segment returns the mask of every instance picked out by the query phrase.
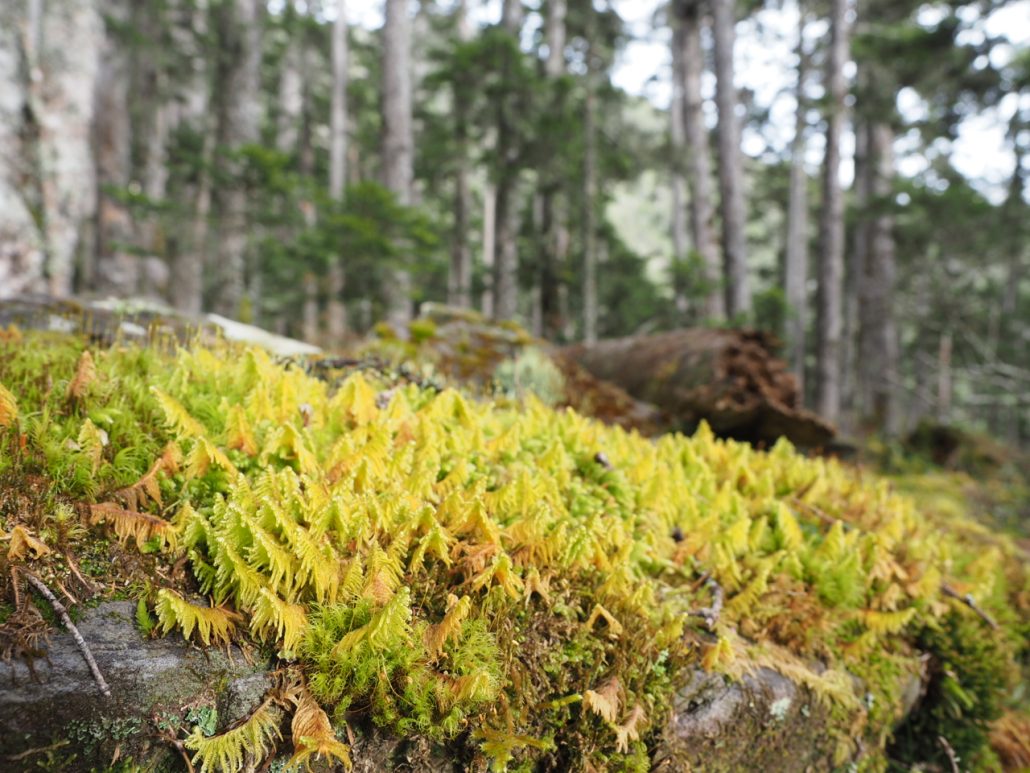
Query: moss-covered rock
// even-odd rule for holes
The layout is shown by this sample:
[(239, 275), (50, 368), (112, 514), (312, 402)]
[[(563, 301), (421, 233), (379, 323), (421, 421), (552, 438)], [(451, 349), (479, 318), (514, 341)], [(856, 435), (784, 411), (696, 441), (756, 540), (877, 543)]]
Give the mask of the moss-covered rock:
[[(716, 439), (704, 427), (692, 438), (672, 434), (652, 441), (534, 400), (474, 400), (454, 391), (356, 372), (334, 387), (256, 349), (191, 347), (172, 356), (135, 348), (91, 349), (75, 339), (24, 337), (0, 345), (0, 528), (10, 541), (0, 560), (12, 617), (0, 627), (0, 645), (12, 653), (27, 649), (25, 572), (75, 592), (76, 557), (95, 554), (98, 541), (141, 559), (91, 583), (101, 595), (128, 592), (144, 600), (140, 624), (206, 645), (251, 644), (280, 671), (248, 719), (213, 736), (202, 719), (177, 738), (203, 769), (214, 770), (270, 754), (291, 730), (298, 757), (352, 757), (346, 725), (372, 722), (413, 749), (443, 744), (468, 768), (639, 770), (662, 754), (698, 767), (789, 766), (803, 748), (814, 769), (849, 763), (882, 770), (892, 730), (913, 703), (910, 686), (926, 674), (926, 644), (956, 616), (964, 622), (955, 651), (975, 651), (979, 640), (995, 640), (991, 656), (970, 673), (1003, 705), (1025, 647), (1027, 575), (1002, 537), (969, 546), (963, 533), (926, 522), (912, 501), (833, 461), (802, 458), (784, 441), (767, 453)], [(724, 756), (698, 755), (697, 727), (710, 727), (691, 692), (703, 672), (726, 682), (724, 693), (706, 704), (726, 716), (714, 745)], [(980, 709), (960, 706), (951, 732), (981, 720)], [(995, 631), (977, 616), (977, 609), (1001, 624)]]

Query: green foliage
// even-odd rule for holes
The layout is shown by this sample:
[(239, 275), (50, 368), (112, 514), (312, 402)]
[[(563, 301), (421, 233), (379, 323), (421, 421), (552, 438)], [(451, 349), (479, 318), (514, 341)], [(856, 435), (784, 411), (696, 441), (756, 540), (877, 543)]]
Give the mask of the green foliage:
[[(168, 530), (158, 556), (170, 562), (184, 556), (208, 605), (196, 603), (172, 586), (155, 590), (157, 624), (208, 644), (248, 635), (298, 667), (312, 695), (338, 723), (356, 711), (397, 732), (451, 739), (476, 728), (487, 758), (562, 767), (634, 768), (646, 755), (648, 736), (662, 726), (683, 669), (701, 667), (738, 678), (758, 667), (774, 668), (812, 691), (837, 720), (842, 763), (853, 753), (853, 737), (881, 752), (901, 702), (900, 679), (919, 670), (921, 646), (940, 654), (961, 691), (942, 680), (928, 713), (972, 757), (1012, 674), (998, 667), (1015, 661), (1019, 647), (990, 648), (992, 635), (969, 608), (940, 591), (950, 582), (1001, 621), (1011, 640), (1025, 618), (1026, 573), (1003, 537), (971, 544), (968, 529), (928, 522), (911, 501), (831, 460), (803, 458), (783, 441), (768, 452), (716, 439), (705, 426), (692, 439), (673, 434), (653, 441), (544, 405), (539, 399), (474, 401), (453, 390), (383, 382), (357, 372), (334, 388), (257, 350), (185, 348), (168, 358), (121, 348), (94, 353), (97, 382), (80, 401), (64, 400), (81, 348), (26, 344), (0, 347), (0, 380), (16, 399), (26, 451), (0, 456), (0, 472), (29, 464), (69, 496), (107, 515), (95, 523), (124, 537)], [(200, 766), (212, 769), (262, 756), (278, 731), (281, 700), (220, 737), (189, 736)], [(706, 574), (726, 596), (712, 642), (691, 614), (711, 602)], [(307, 703), (303, 725), (317, 730), (320, 739), (297, 747), (298, 753), (345, 754)], [(84, 417), (109, 434), (99, 458), (80, 441)], [(96, 471), (94, 486), (81, 485), (77, 465)], [(60, 386), (48, 390), (43, 372)]]

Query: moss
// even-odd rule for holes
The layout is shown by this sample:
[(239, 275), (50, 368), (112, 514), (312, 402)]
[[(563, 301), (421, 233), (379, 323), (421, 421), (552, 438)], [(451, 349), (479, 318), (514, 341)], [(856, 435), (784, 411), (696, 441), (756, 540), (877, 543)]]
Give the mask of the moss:
[[(920, 651), (935, 651), (999, 706), (1012, 681), (1018, 645), (984, 650), (992, 636), (972, 611), (940, 590), (947, 581), (996, 617), (1013, 642), (1026, 624), (1026, 573), (1006, 539), (975, 530), (959, 517), (934, 523), (887, 485), (832, 461), (802, 458), (784, 441), (767, 453), (714, 437), (704, 426), (691, 438), (671, 434), (653, 442), (528, 398), (477, 400), (400, 376), (357, 372), (331, 384), (255, 350), (184, 348), (173, 356), (122, 347), (92, 352), (93, 376), (67, 397), (82, 368), (82, 344), (26, 338), (0, 347), (0, 381), (17, 398), (17, 418), (1, 434), (0, 478), (39, 481), (32, 509), (3, 506), (5, 532), (18, 523), (77, 554), (83, 573), (100, 577), (111, 558), (157, 608), (162, 628), (256, 643), (278, 657), (298, 684), (305, 684), (338, 723), (368, 718), (399, 733), (477, 745), (478, 761), (556, 769), (640, 769), (653, 751), (685, 675), (700, 667), (738, 680), (758, 667), (774, 669), (801, 686), (838, 735), (826, 742), (852, 755), (856, 736), (881, 763)], [(946, 728), (972, 760), (984, 748), (987, 714), (962, 713)], [(712, 632), (693, 612), (713, 602), (710, 578), (726, 599)], [(59, 512), (79, 517), (84, 533), (60, 532)], [(59, 579), (61, 550), (42, 563)], [(785, 718), (800, 715), (801, 705), (781, 707)], [(999, 670), (977, 671), (984, 657)], [(945, 705), (946, 690), (926, 704)], [(771, 739), (767, 757), (783, 752)]]

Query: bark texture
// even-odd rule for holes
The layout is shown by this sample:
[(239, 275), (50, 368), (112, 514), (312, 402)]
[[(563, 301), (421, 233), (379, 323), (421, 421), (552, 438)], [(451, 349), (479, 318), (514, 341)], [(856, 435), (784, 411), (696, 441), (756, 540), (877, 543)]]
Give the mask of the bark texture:
[(798, 385), (799, 393), (804, 396), (807, 309), (808, 251), (808, 177), (804, 163), (807, 123), (806, 117), (807, 103), (805, 93), (808, 59), (804, 41), (806, 18), (804, 6), (800, 5), (799, 12), (797, 56), (796, 115), (795, 132), (791, 145), (791, 151), (784, 275), (784, 286), (789, 315), (786, 328), (787, 358)]
[(734, 80), (735, 14), (735, 0), (711, 0), (716, 78), (716, 100), (718, 108), (718, 124), (720, 207), (722, 218), (722, 239), (726, 286), (726, 310), (729, 317), (748, 316), (751, 312), (751, 297), (748, 273), (746, 238), (746, 216), (740, 128), (737, 114), (738, 98)]
[[(259, 141), (262, 113), (262, 103), (260, 97), (260, 74), (262, 26), (264, 11), (261, 0), (234, 0), (226, 6), (219, 29), (220, 42), (231, 54), (224, 59), (223, 95), (224, 107), (220, 115), (219, 142), (224, 151), (238, 151), (242, 146)], [(235, 179), (228, 189), (220, 190), (218, 200), (220, 221), (219, 248), (220, 285), (214, 308), (222, 315), (232, 318), (238, 316), (244, 296), (246, 276), (246, 253), (248, 244), (247, 192), (241, 180)]]
[[(499, 320), (514, 319), (518, 310), (518, 269), (519, 263), (518, 244), (521, 171), (515, 113), (516, 107), (509, 92), (499, 95), (497, 107), (497, 134), (496, 155), (499, 165), (495, 198), (496, 239), (493, 269), (493, 318)], [(507, 49), (502, 67), (502, 78), (509, 91), (518, 85), (513, 83), (513, 57), (517, 55), (518, 39), (522, 28), (523, 10), (521, 0), (504, 0), (502, 7), (502, 26), (511, 37), (515, 50)]]
[[(407, 0), (386, 0), (383, 34), (383, 183), (404, 206), (413, 203), (414, 150), (412, 104), (411, 20)], [(385, 290), (388, 321), (397, 326), (406, 326), (411, 319), (411, 281), (409, 273), (402, 269), (393, 269)]]
[(705, 287), (704, 315), (714, 321), (724, 320), (726, 313), (720, 257), (713, 225), (714, 212), (711, 164), (708, 135), (704, 121), (701, 85), (704, 61), (701, 39), (701, 12), (699, 0), (678, 0), (674, 6), (677, 26), (681, 33), (682, 98), (683, 122), (686, 147), (686, 173), (690, 190), (690, 224), (693, 247), (700, 259)]
[(92, 249), (92, 221), (96, 206), (96, 179), (91, 132), (100, 51), (104, 33), (100, 10), (95, 0), (69, 0), (45, 3), (40, 0), (0, 3), (0, 141), (0, 237), (0, 276), (12, 277), (11, 283), (0, 283), (0, 293), (7, 294), (28, 289), (44, 289), (60, 297), (71, 294), (77, 266)]
[(840, 185), (841, 139), (845, 117), (846, 84), (843, 69), (848, 57), (847, 0), (832, 0), (830, 22), (830, 47), (826, 63), (827, 122), (825, 154), (822, 173), (823, 200), (819, 226), (818, 286), (817, 301), (817, 411), (829, 422), (836, 423), (841, 416), (841, 338), (843, 322), (844, 218), (843, 192)]
[(570, 358), (599, 378), (613, 382), (635, 398), (648, 402), (667, 412), (678, 426), (690, 430), (704, 419), (717, 434), (749, 441), (771, 443), (782, 435), (801, 446), (824, 446), (833, 436), (834, 428), (802, 409), (796, 382), (784, 362), (773, 355), (774, 342), (765, 334), (746, 331), (690, 328), (649, 336), (635, 336), (601, 341), (594, 345), (576, 345), (559, 350), (560, 356)]
[[(331, 53), (332, 61), (332, 86), (330, 126), (330, 169), (329, 194), (333, 199), (342, 200), (346, 180), (347, 140), (348, 32), (346, 13), (346, 0), (338, 0), (336, 7), (337, 16), (333, 24)], [(328, 293), (326, 329), (329, 345), (339, 345), (346, 333), (346, 310), (343, 299), (346, 277), (346, 272), (343, 255), (332, 255), (328, 273)]]

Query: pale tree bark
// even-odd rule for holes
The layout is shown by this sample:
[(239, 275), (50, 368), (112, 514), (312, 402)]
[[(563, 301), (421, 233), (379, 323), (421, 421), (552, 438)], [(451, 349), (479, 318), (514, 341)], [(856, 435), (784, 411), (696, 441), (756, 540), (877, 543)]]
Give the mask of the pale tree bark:
[[(342, 200), (346, 177), (347, 137), (348, 33), (346, 17), (346, 0), (337, 0), (337, 16), (334, 22), (332, 37), (332, 87), (330, 129), (330, 170), (329, 195), (338, 202)], [(345, 284), (345, 267), (342, 255), (334, 255), (331, 259), (328, 273), (327, 334), (329, 345), (340, 345), (346, 333), (346, 310), (343, 299)]]
[(279, 152), (289, 155), (297, 151), (299, 143), (304, 104), (304, 65), (305, 45), (302, 33), (293, 29), (284, 55), (280, 75), (278, 90), (278, 111), (276, 123), (276, 147)]
[(173, 306), (184, 313), (195, 315), (202, 311), (203, 291), (203, 270), (208, 249), (212, 196), (209, 168), (214, 151), (215, 127), (211, 115), (210, 66), (202, 44), (209, 31), (208, 5), (205, 0), (194, 3), (174, 3), (176, 21), (171, 30), (179, 50), (189, 53), (190, 68), (183, 79), (180, 97), (181, 111), (173, 120), (197, 131), (202, 138), (201, 162), (187, 195), (193, 202), (192, 221), (188, 237), (174, 255), (171, 266), (170, 295)]
[(834, 423), (839, 422), (841, 405), (841, 352), (844, 231), (844, 201), (840, 182), (841, 138), (845, 116), (846, 86), (843, 69), (848, 57), (847, 0), (832, 0), (830, 22), (830, 47), (826, 62), (827, 126), (822, 178), (823, 199), (819, 223), (818, 287), (817, 300), (817, 410), (824, 419)]
[[(561, 278), (567, 260), (570, 241), (568, 222), (568, 206), (559, 175), (541, 169), (541, 196), (543, 200), (544, 244), (539, 281), (539, 315), (543, 335), (553, 339), (561, 335), (563, 324), (567, 324), (567, 313), (562, 304), (564, 284)], [(563, 77), (567, 70), (565, 57), (567, 0), (550, 0), (547, 4), (544, 32), (544, 40), (547, 47), (547, 57), (545, 61), (545, 73), (552, 83)], [(562, 109), (560, 92), (556, 90), (552, 109), (559, 113)]]
[(38, 125), (35, 120), (30, 91), (33, 69), (36, 65), (33, 49), (38, 49), (38, 24), (30, 24), (26, 7), (4, 1), (0, 6), (0, 298), (45, 291), (45, 248), (43, 231), (32, 213), (41, 211), (42, 192), (38, 164)]
[(484, 193), (483, 202), (483, 222), (482, 255), (484, 270), (484, 286), (480, 300), (480, 310), (485, 317), (492, 318), (494, 306), (493, 277), (493, 268), (496, 251), (496, 192), (493, 185), (487, 183)]
[(727, 314), (731, 317), (741, 316), (746, 317), (752, 314), (746, 248), (746, 216), (740, 130), (737, 114), (738, 98), (734, 80), (735, 12), (735, 0), (711, 0), (716, 78), (716, 99), (718, 111), (718, 131), (720, 202)]
[[(496, 155), (499, 166), (496, 188), (495, 216), (496, 220), (496, 248), (493, 270), (493, 318), (500, 320), (512, 319), (516, 316), (518, 301), (518, 237), (520, 217), (519, 204), (520, 172), (514, 110), (510, 93), (500, 94), (497, 109), (497, 134)], [(502, 7), (502, 24), (517, 46), (523, 19), (522, 0), (504, 0)], [(502, 68), (502, 79), (507, 89), (518, 86), (512, 82), (510, 57), (507, 53)]]
[[(94, 0), (69, 0), (59, 3), (44, 3), (40, 0), (29, 0), (12, 8), (4, 2), (4, 11), (14, 24), (3, 35), (12, 33), (17, 70), (25, 74), (2, 86), (3, 91), (10, 91), (11, 103), (1, 111), (7, 113), (17, 104), (22, 113), (13, 122), (25, 130), (16, 148), (0, 148), (0, 152), (19, 152), (28, 163), (11, 162), (29, 174), (16, 182), (14, 197), (22, 199), (38, 225), (38, 244), (44, 257), (42, 286), (52, 294), (64, 297), (72, 292), (76, 262), (92, 250), (92, 226), (96, 208), (96, 182), (91, 137), (94, 108), (93, 100), (104, 32), (101, 15)], [(18, 217), (22, 207), (15, 203), (12, 213), (0, 215), (0, 221)], [(0, 248), (24, 255), (16, 237), (14, 245)], [(29, 241), (37, 241), (34, 233)]]
[[(399, 203), (409, 207), (413, 202), (414, 149), (412, 105), (411, 21), (407, 0), (385, 0), (385, 22), (383, 30), (383, 144), (382, 149), (384, 186), (395, 194)], [(385, 289), (388, 322), (404, 328), (411, 320), (411, 275), (400, 267), (391, 271)]]
[[(258, 142), (262, 115), (260, 87), (261, 42), (264, 7), (262, 0), (232, 0), (222, 21), (220, 32), (220, 44), (236, 56), (227, 57), (227, 71), (221, 85), (225, 103), (218, 137), (224, 152), (238, 151), (243, 145)], [(215, 306), (217, 311), (226, 317), (235, 317), (239, 314), (245, 291), (246, 255), (248, 243), (247, 192), (238, 180), (229, 190), (219, 191), (220, 232), (219, 237), (220, 291)]]
[(598, 310), (597, 266), (598, 262), (597, 235), (598, 179), (597, 158), (596, 55), (592, 41), (588, 41), (584, 130), (584, 198), (585, 202), (584, 221), (583, 331), (583, 341), (588, 345), (597, 342)]
[(92, 128), (93, 150), (96, 167), (97, 199), (95, 238), (95, 271), (88, 271), (85, 280), (87, 284), (101, 293), (122, 297), (134, 296), (139, 288), (139, 260), (129, 249), (134, 224), (119, 192), (124, 192), (132, 179), (131, 144), (130, 82), (131, 62), (125, 42), (118, 38), (118, 28), (130, 23), (130, 10), (125, 0), (113, 0), (106, 7), (107, 22), (101, 52), (94, 98), (95, 119)]
[(808, 107), (805, 92), (808, 61), (804, 37), (807, 19), (803, 3), (799, 2), (797, 58), (796, 111), (795, 132), (791, 145), (784, 279), (785, 295), (789, 314), (786, 332), (788, 360), (798, 385), (798, 393), (804, 398), (807, 306), (808, 252), (808, 178), (804, 162), (807, 126), (806, 113)]
[(700, 259), (707, 290), (704, 299), (704, 315), (712, 321), (722, 321), (726, 316), (720, 255), (713, 227), (714, 214), (711, 165), (708, 135), (704, 121), (701, 85), (704, 61), (701, 39), (701, 13), (700, 0), (678, 0), (674, 6), (677, 26), (681, 33), (682, 101), (684, 134), (687, 148), (686, 173), (690, 190), (690, 225), (693, 247)]
[[(456, 84), (454, 88), (454, 124), (457, 165), (455, 176), (454, 205), (454, 228), (450, 269), (448, 277), (448, 304), (469, 309), (472, 305), (471, 291), (472, 279), (472, 253), (469, 240), (471, 201), (471, 160), (468, 133), (469, 111), (469, 98), (466, 87)], [(469, 18), (466, 0), (460, 0), (456, 8), (455, 19), (459, 42), (466, 43), (472, 38), (473, 32)]]
[(672, 33), (672, 91), (670, 103), (670, 141), (672, 154), (671, 173), (671, 196), (672, 200), (671, 233), (673, 252), (673, 286), (675, 307), (680, 318), (685, 319), (689, 310), (684, 281), (689, 255), (687, 204), (688, 198), (686, 177), (684, 169), (687, 153), (687, 147), (684, 125), (685, 103), (684, 97), (683, 34), (682, 25), (674, 22)]
[(893, 129), (882, 120), (869, 123), (867, 145), (871, 175), (872, 212), (869, 216), (868, 250), (859, 283), (860, 318), (859, 337), (859, 391), (863, 422), (882, 429), (887, 436), (895, 435), (900, 427), (896, 398), (899, 346), (893, 306), (896, 274), (891, 198), (894, 176)]

